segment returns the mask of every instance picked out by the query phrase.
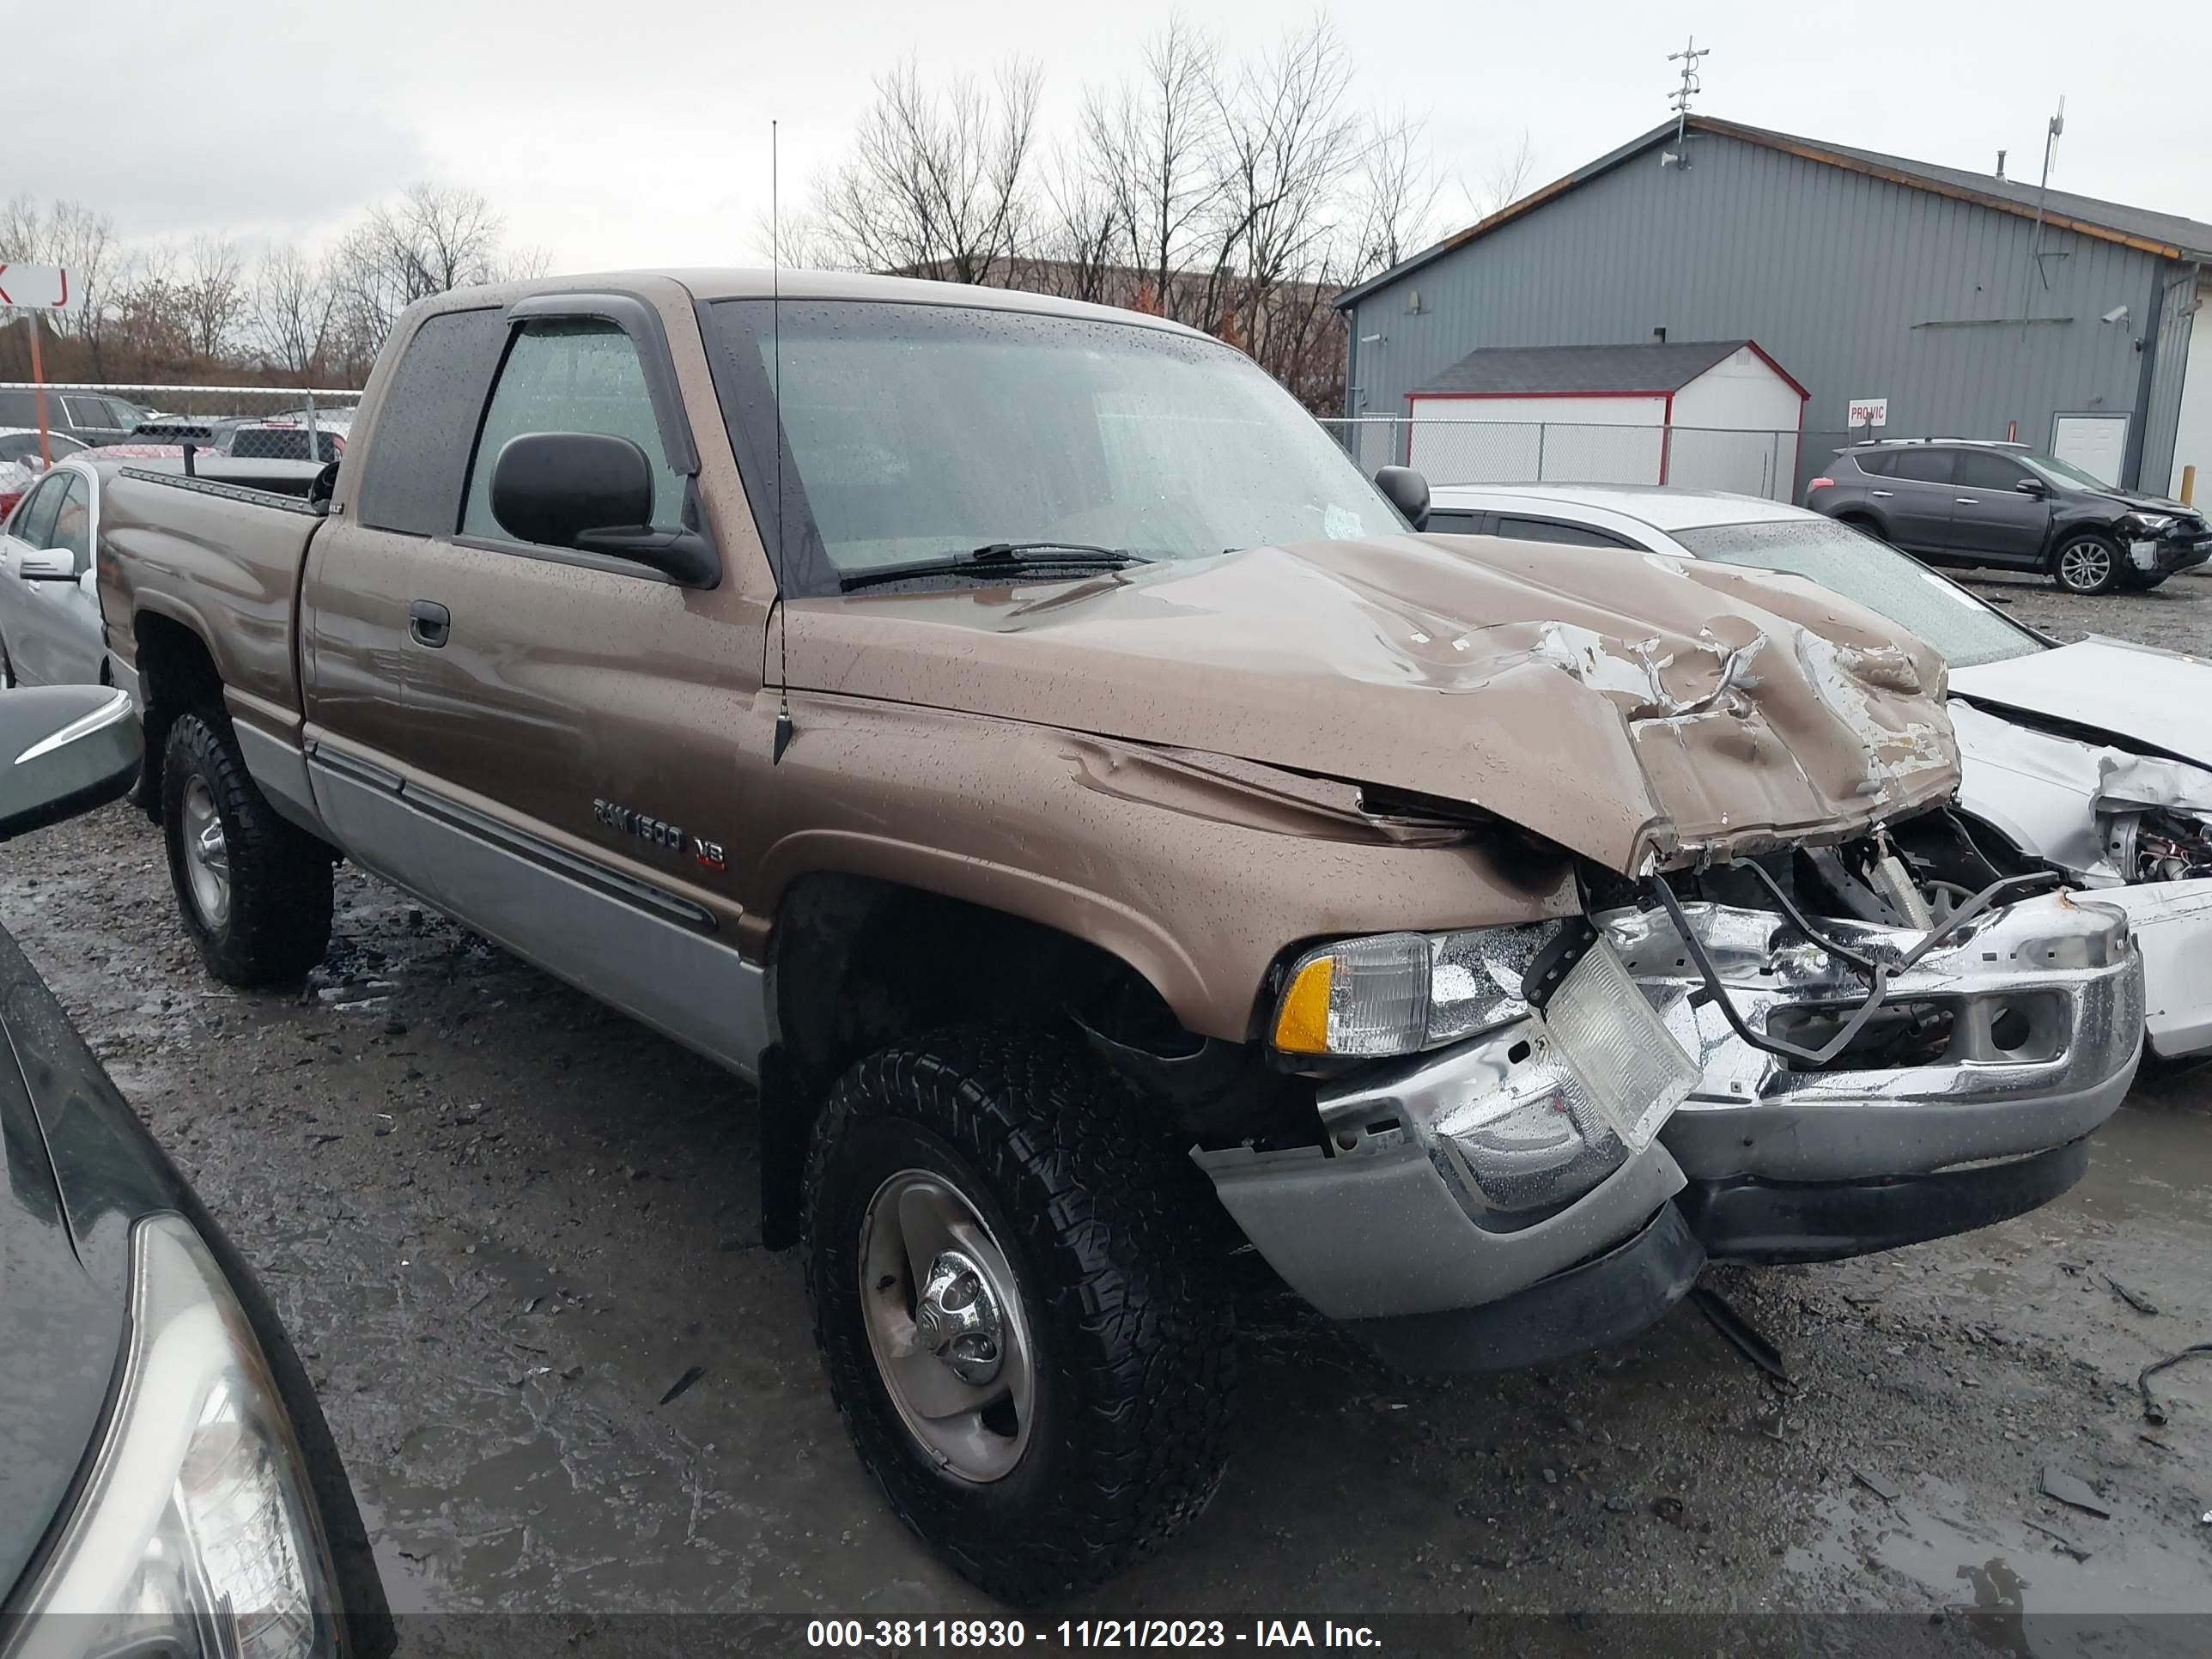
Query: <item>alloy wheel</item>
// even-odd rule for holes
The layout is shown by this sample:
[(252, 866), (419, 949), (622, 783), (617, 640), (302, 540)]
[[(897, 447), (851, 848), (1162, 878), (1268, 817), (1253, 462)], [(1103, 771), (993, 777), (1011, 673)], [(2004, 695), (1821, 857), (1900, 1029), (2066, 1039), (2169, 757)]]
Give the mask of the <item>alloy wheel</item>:
[(2085, 538), (2069, 543), (2059, 553), (2058, 571), (2062, 584), (2075, 592), (2090, 592), (2104, 587), (2111, 580), (2113, 562), (2111, 550), (2100, 541)]

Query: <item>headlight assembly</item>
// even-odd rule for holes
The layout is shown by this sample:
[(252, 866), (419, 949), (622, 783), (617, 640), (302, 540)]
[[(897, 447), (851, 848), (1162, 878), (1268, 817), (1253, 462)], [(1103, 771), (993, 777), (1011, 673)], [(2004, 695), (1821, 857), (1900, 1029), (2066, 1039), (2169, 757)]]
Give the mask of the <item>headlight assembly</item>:
[(1280, 1051), (1300, 1054), (1371, 1057), (1407, 1054), (1450, 1043), (1528, 1013), (1521, 987), (1528, 966), (1559, 927), (1547, 922), (1436, 934), (1393, 933), (1342, 940), (1307, 952), (1292, 963), (1271, 1024), (1271, 1042)]
[(84, 1655), (149, 1652), (193, 1659), (316, 1659), (336, 1654), (337, 1593), (301, 1455), (269, 1369), (244, 1314), (204, 1243), (182, 1218), (167, 1214), (139, 1221), (133, 1233), (130, 1345), (118, 1396), (88, 1478), (54, 1552), (13, 1626), (4, 1659), (82, 1659)]
[(2135, 528), (2142, 532), (2154, 534), (2164, 532), (2175, 522), (2174, 515), (2148, 512), (2138, 512), (2128, 515), (2128, 520)]

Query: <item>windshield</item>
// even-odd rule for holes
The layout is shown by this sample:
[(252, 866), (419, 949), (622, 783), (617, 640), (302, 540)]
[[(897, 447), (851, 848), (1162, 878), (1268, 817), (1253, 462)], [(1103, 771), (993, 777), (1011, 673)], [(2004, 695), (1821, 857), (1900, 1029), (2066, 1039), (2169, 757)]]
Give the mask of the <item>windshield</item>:
[(2115, 486), (2109, 481), (2100, 478), (2069, 464), (2049, 456), (2032, 454), (2019, 454), (2014, 457), (2052, 482), (2064, 486), (2101, 492), (2112, 489)]
[[(714, 307), (729, 374), (724, 397), (748, 479), (774, 475), (774, 392), (780, 335), (781, 422), (785, 448), (782, 540), (793, 592), (833, 592), (837, 577), (892, 565), (962, 556), (989, 544), (1048, 543), (1122, 550), (1144, 559), (1195, 559), (1257, 544), (1403, 533), (1405, 524), (1307, 413), (1243, 355), (1212, 340), (1141, 325), (1003, 310), (878, 302), (784, 301), (774, 331), (769, 301), (732, 301)], [(775, 544), (774, 490), (751, 489), (764, 541)]]
[(1669, 534), (1700, 558), (1802, 575), (1892, 620), (1934, 647), (1954, 670), (2020, 657), (2046, 648), (2044, 642), (1960, 587), (1885, 544), (1832, 520), (1810, 518), (1674, 530)]

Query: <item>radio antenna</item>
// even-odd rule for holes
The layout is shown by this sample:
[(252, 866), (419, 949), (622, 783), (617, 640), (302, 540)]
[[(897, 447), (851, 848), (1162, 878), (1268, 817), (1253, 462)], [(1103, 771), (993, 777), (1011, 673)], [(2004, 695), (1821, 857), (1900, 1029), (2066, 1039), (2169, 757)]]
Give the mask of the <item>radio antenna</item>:
[(787, 555), (783, 505), (784, 441), (781, 408), (780, 254), (780, 167), (778, 122), (771, 119), (771, 337), (773, 421), (775, 431), (774, 483), (776, 555), (772, 565), (777, 589), (775, 606), (779, 638), (779, 709), (775, 722), (772, 748), (772, 765), (780, 763), (795, 732), (788, 697), (788, 595), (786, 574)]

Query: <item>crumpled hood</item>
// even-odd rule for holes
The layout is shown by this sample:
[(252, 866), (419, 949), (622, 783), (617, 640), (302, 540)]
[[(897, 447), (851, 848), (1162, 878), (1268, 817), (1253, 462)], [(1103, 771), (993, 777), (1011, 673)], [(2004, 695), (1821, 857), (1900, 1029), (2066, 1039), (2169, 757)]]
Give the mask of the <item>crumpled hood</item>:
[(1784, 841), (1830, 840), (1951, 795), (1959, 778), (1939, 657), (1892, 624), (1823, 589), (1728, 567), (1547, 544), (1411, 536), (1258, 549), (1073, 582), (954, 586), (794, 603), (789, 610), (790, 678), (794, 689), (910, 703), (1229, 757), (1471, 804), (1626, 874), (1698, 857), (1751, 854)]
[(2212, 663), (2202, 658), (2102, 637), (2095, 638), (1953, 672), (1954, 693), (1994, 708), (2012, 708), (2063, 720), (2104, 735), (2120, 746), (2134, 745), (2212, 768)]

